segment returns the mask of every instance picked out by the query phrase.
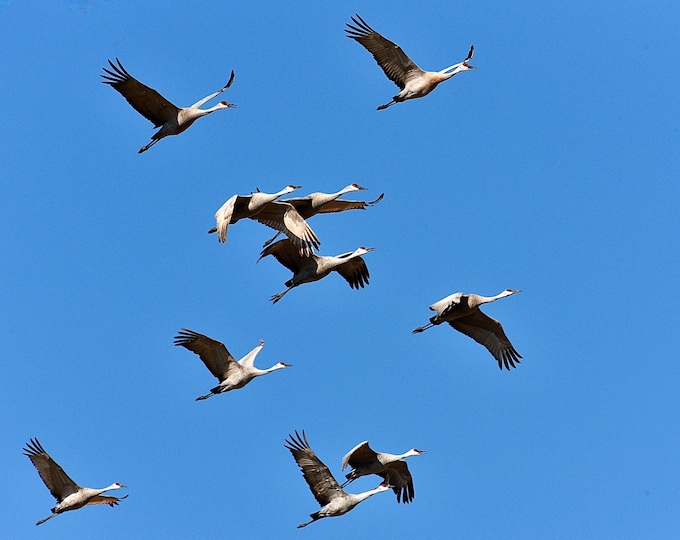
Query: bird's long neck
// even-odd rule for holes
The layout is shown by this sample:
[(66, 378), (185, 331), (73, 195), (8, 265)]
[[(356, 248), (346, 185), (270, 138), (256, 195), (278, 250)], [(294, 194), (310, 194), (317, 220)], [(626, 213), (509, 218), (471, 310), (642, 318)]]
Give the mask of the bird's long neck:
[(386, 491), (381, 485), (375, 488), (358, 494), (354, 494), (353, 498), (356, 503), (357, 504), (379, 492)]
[(501, 298), (507, 297), (513, 293), (506, 290), (502, 292), (497, 295), (491, 297), (487, 297), (480, 295), (474, 295), (477, 299), (477, 304), (479, 305), (488, 303), (493, 302)]
[(275, 365), (267, 369), (261, 370), (256, 368), (252, 368), (254, 369), (255, 376), (262, 376), (285, 367), (279, 364), (275, 364)]
[(359, 249), (358, 249), (353, 252), (342, 254), (335, 256), (329, 256), (323, 257), (325, 263), (328, 267), (333, 268), (345, 263), (349, 260), (359, 256), (362, 254)]
[(447, 67), (446, 69), (437, 72), (441, 77), (441, 81), (446, 80), (452, 77), (465, 69), (463, 66), (463, 62)]
[(320, 207), (321, 206), (336, 199), (342, 195), (350, 190), (346, 188), (335, 193), (315, 193), (312, 199), (312, 204), (314, 208)]
[(121, 487), (115, 483), (107, 487), (99, 489), (97, 489), (93, 490), (97, 492), (100, 494), (110, 490), (118, 489)]

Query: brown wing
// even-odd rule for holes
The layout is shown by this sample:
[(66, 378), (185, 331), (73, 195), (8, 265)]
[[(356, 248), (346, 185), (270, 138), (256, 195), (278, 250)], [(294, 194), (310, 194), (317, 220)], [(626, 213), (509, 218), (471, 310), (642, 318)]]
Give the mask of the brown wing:
[(179, 108), (170, 102), (154, 89), (143, 84), (131, 76), (116, 57), (117, 66), (111, 60), (107, 60), (113, 70), (102, 68), (106, 74), (102, 74), (103, 83), (110, 85), (120, 93), (136, 111), (153, 123), (156, 128), (160, 127), (167, 121), (177, 117)]
[(364, 46), (373, 56), (388, 78), (403, 90), (407, 82), (412, 76), (424, 73), (403, 51), (400, 46), (375, 32), (357, 13), (356, 17), (350, 17), (356, 26), (346, 23), (346, 29), (347, 37), (354, 39)]
[(348, 465), (354, 469), (365, 466), (374, 462), (377, 458), (377, 453), (370, 448), (368, 441), (361, 442), (351, 450), (343, 457), (342, 464), (343, 471)]
[(300, 254), (298, 249), (293, 245), (289, 239), (283, 239), (267, 247), (261, 252), (260, 259), (266, 256), (271, 255), (275, 257), (278, 262), (295, 274), (299, 271), (302, 266), (305, 259)]
[(514, 368), (516, 363), (520, 363), (520, 356), (514, 348), (505, 333), (500, 323), (496, 320), (486, 315), (479, 310), (477, 310), (468, 315), (449, 322), (452, 327), (470, 337), (487, 348), (497, 361), (501, 370), (504, 364), (506, 369)]
[(383, 192), (376, 200), (368, 202), (364, 201), (342, 200), (337, 199), (329, 202), (321, 206), (317, 211), (317, 213), (332, 213), (355, 209), (364, 209), (368, 206), (371, 206), (381, 201), (384, 196)]
[(365, 285), (369, 284), (369, 279), (370, 275), (365, 262), (361, 256), (350, 259), (334, 269), (349, 283), (351, 288), (364, 288)]
[(55, 499), (60, 502), (69, 495), (76, 492), (79, 487), (47, 453), (37, 439), (30, 439), (30, 441), (23, 450), (25, 455), (29, 458), (37, 470), (41, 478)]
[(239, 370), (241, 367), (225, 347), (223, 343), (183, 327), (174, 338), (174, 345), (184, 347), (198, 355), (209, 370), (221, 382), (227, 378), (231, 370)]
[(304, 429), (301, 437), (296, 430), (295, 436), (289, 435), (285, 446), (292, 454), (297, 463), (301, 469), (304, 477), (317, 501), (321, 506), (325, 506), (334, 499), (344, 494), (344, 492), (331, 473), (328, 468), (316, 455), (310, 447)]
[(312, 229), (296, 210), (293, 206), (284, 202), (274, 201), (264, 205), (262, 208), (254, 217), (257, 221), (267, 226), (284, 233), (293, 243), (297, 248), (302, 250), (306, 253), (310, 253), (311, 246), (318, 249), (320, 243), (318, 238)]
[(414, 489), (412, 477), (405, 461), (401, 460), (393, 462), (386, 466), (384, 470), (379, 474), (393, 489), (397, 497), (397, 502), (410, 503), (414, 497)]
[(99, 495), (90, 499), (86, 504), (88, 505), (107, 504), (112, 507), (118, 504), (119, 501), (124, 499), (128, 497), (128, 495), (121, 497)]

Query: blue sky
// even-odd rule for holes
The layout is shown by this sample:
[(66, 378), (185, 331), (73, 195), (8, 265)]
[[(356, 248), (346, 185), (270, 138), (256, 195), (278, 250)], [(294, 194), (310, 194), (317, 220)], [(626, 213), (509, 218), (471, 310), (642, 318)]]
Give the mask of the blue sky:
[[(680, 532), (680, 414), (677, 312), (680, 101), (678, 68), (680, 7), (675, 3), (416, 2), (250, 3), (101, 1), (0, 2), (3, 116), (0, 213), (0, 323), (3, 329), (0, 466), (6, 489), (0, 490), (3, 533), (9, 538), (198, 538), (220, 534), (234, 538), (676, 538)], [(339, 190), (352, 181), (368, 187), (369, 201), (384, 192), (384, 201), (367, 211), (311, 218), (324, 254), (339, 254), (362, 245), (377, 248), (365, 257), (371, 274), (370, 286), (354, 292), (337, 274), (294, 290), (273, 307), (268, 300), (291, 275), (271, 257), (254, 264), (271, 231), (252, 221), (231, 227), (226, 246), (207, 234), (215, 211), (234, 193), (281, 190), (288, 183), (304, 185), (300, 193)], [(305, 429), (312, 447), (339, 479), (341, 456), (366, 438), (376, 450), (399, 453), (416, 446), (429, 453), (409, 460), (417, 494), (412, 505), (398, 505), (392, 493), (378, 494), (345, 516), (295, 530), (318, 506), (283, 441), (295, 429)], [(164, 140), (140, 156), (153, 127), (100, 79), (101, 68), (117, 56), (131, 74), (183, 107), (224, 86), (233, 68), (237, 78), (223, 97), (239, 106), (201, 119), (184, 134)], [(426, 98), (375, 111), (398, 91), (359, 44), (344, 37), (343, 26), (355, 12), (406, 51), (423, 69), (437, 70), (459, 62), (474, 43), (476, 69), (444, 83)], [(500, 322), (524, 360), (517, 369), (502, 372), (485, 349), (445, 325), (414, 337), (410, 330), (427, 322), (430, 304), (456, 291), (493, 295), (508, 287), (524, 291), (483, 309)], [(257, 365), (294, 364), (236, 392), (195, 403), (216, 382), (195, 355), (171, 343), (182, 326), (221, 340), (239, 358), (264, 339)], [(67, 513), (37, 528), (33, 523), (47, 515), (54, 502), (21, 449), (34, 436), (77, 482), (93, 488), (123, 482), (130, 496), (116, 508), (95, 507)], [(359, 478), (348, 491), (373, 489), (379, 478)]]

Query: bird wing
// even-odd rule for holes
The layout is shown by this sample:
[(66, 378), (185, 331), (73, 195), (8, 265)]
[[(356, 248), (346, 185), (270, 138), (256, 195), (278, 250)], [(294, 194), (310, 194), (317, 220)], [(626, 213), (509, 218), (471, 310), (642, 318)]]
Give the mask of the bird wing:
[(377, 453), (370, 448), (368, 441), (364, 441), (356, 446), (345, 455), (342, 460), (342, 469), (344, 470), (348, 465), (355, 469), (359, 467), (370, 463), (377, 459)]
[(254, 367), (254, 361), (256, 357), (262, 349), (264, 344), (264, 340), (261, 340), (260, 344), (252, 350), (241, 359), (237, 361), (241, 366), (246, 367)]
[(356, 26), (346, 23), (346, 29), (347, 37), (354, 39), (364, 46), (372, 55), (387, 77), (403, 90), (407, 82), (413, 77), (425, 73), (403, 51), (400, 46), (375, 32), (357, 13), (356, 17), (350, 17)]
[(368, 206), (371, 206), (381, 201), (384, 196), (383, 192), (376, 200), (368, 202), (364, 201), (344, 200), (337, 199), (329, 202), (317, 209), (317, 213), (332, 213), (355, 209), (364, 209)]
[(397, 497), (397, 502), (409, 503), (414, 499), (414, 491), (413, 480), (408, 468), (407, 462), (401, 460), (390, 463), (386, 466), (382, 472), (378, 473), (393, 489)]
[(470, 337), (487, 348), (497, 361), (501, 370), (504, 364), (509, 371), (510, 367), (516, 367), (514, 363), (520, 363), (520, 356), (514, 348), (505, 333), (500, 323), (496, 320), (488, 316), (478, 309), (468, 315), (449, 322), (452, 327)]
[(292, 205), (301, 216), (305, 219), (307, 219), (312, 216), (317, 212), (313, 207), (313, 201), (311, 197), (307, 196), (308, 197), (296, 198), (289, 198), (280, 200), (279, 202), (287, 203)]
[(188, 329), (182, 328), (175, 337), (174, 345), (184, 347), (198, 355), (212, 374), (221, 381), (225, 380), (229, 375), (229, 371), (242, 368), (241, 367), (227, 349), (223, 343)]
[(121, 497), (98, 495), (88, 500), (87, 505), (107, 504), (112, 507), (118, 504), (119, 501), (124, 499), (128, 497), (128, 495)]
[(120, 93), (136, 111), (153, 123), (156, 128), (160, 127), (166, 122), (175, 118), (179, 112), (179, 108), (165, 98), (155, 90), (138, 81), (128, 73), (116, 57), (117, 66), (111, 60), (107, 60), (113, 70), (102, 68), (106, 74), (102, 74), (103, 83), (110, 85)]
[(281, 264), (295, 274), (299, 271), (303, 264), (304, 260), (299, 251), (292, 243), (289, 239), (283, 239), (267, 247), (261, 252), (260, 259), (268, 255), (273, 255), (277, 260)]
[(227, 230), (232, 218), (234, 210), (239, 195), (234, 195), (226, 201), (218, 210), (215, 214), (216, 224), (216, 228), (218, 235), (218, 240), (223, 243), (226, 242)]
[(257, 221), (267, 226), (284, 233), (297, 248), (309, 253), (310, 246), (318, 249), (320, 241), (312, 229), (296, 210), (294, 206), (285, 202), (274, 201), (264, 205), (261, 209), (254, 217)]
[(362, 288), (369, 283), (370, 274), (363, 258), (361, 256), (350, 259), (334, 269), (349, 283), (350, 287), (355, 289)]
[(321, 506), (325, 506), (334, 499), (344, 494), (344, 492), (325, 464), (319, 459), (309, 445), (304, 429), (301, 437), (296, 430), (295, 436), (289, 435), (285, 446), (292, 454), (298, 465), (301, 469), (304, 477), (317, 501)]
[(58, 502), (60, 502), (69, 495), (78, 491), (79, 487), (51, 457), (46, 452), (37, 439), (31, 439), (24, 449), (24, 453), (32, 462), (46, 486)]

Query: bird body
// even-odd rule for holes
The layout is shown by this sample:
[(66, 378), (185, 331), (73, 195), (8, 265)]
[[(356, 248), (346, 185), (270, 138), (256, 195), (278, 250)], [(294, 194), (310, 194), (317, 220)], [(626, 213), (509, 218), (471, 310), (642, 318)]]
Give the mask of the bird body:
[(31, 439), (24, 449), (24, 453), (31, 461), (37, 470), (41, 478), (51, 493), (55, 498), (58, 504), (51, 509), (52, 514), (46, 518), (39, 521), (35, 525), (39, 525), (61, 513), (81, 508), (86, 505), (107, 504), (112, 507), (127, 496), (121, 497), (105, 496), (100, 494), (108, 491), (127, 487), (117, 482), (103, 488), (97, 489), (82, 487), (76, 484), (54, 460), (47, 453), (37, 439)]
[(424, 71), (413, 62), (403, 51), (400, 46), (384, 37), (375, 31), (357, 14), (356, 18), (351, 16), (354, 25), (347, 23), (346, 28), (347, 37), (354, 39), (366, 48), (372, 55), (387, 77), (395, 83), (401, 90), (398, 94), (394, 96), (392, 101), (377, 108), (379, 110), (385, 109), (399, 102), (426, 96), (440, 83), (451, 78), (461, 72), (476, 68), (468, 64), (474, 54), (474, 46), (472, 46), (465, 60), (440, 71), (434, 72)]
[(422, 455), (425, 451), (414, 448), (402, 454), (398, 455), (380, 452), (376, 452), (370, 448), (368, 441), (364, 441), (348, 452), (342, 459), (342, 470), (349, 466), (353, 469), (346, 475), (347, 481), (340, 487), (343, 487), (359, 477), (374, 474), (381, 476), (393, 489), (397, 497), (398, 502), (410, 503), (414, 497), (414, 489), (412, 477), (404, 459), (411, 456)]
[(210, 394), (200, 396), (195, 400), (203, 400), (218, 394), (242, 388), (255, 378), (289, 366), (291, 365), (280, 362), (267, 369), (263, 370), (254, 367), (254, 360), (264, 346), (264, 340), (240, 360), (236, 361), (226, 348), (223, 343), (183, 327), (175, 338), (174, 345), (184, 347), (198, 355), (209, 370), (219, 381), (219, 385), (211, 389)]
[(281, 196), (300, 188), (301, 186), (288, 185), (279, 192), (270, 194), (258, 191), (247, 196), (235, 195), (228, 199), (218, 210), (215, 214), (216, 226), (208, 231), (211, 234), (217, 232), (219, 242), (226, 243), (228, 226), (246, 218), (256, 220), (287, 235), (293, 244), (304, 254), (310, 254), (312, 247), (318, 248), (320, 244), (319, 239), (303, 218), (298, 214), (294, 207), (288, 204), (272, 204)]
[(285, 446), (291, 453), (302, 471), (304, 477), (317, 501), (322, 507), (319, 511), (310, 514), (311, 521), (298, 525), (299, 529), (321, 518), (341, 516), (350, 511), (361, 502), (375, 494), (389, 489), (388, 484), (382, 483), (374, 489), (358, 494), (349, 494), (343, 490), (327, 467), (316, 455), (310, 447), (304, 430), (301, 437), (296, 430), (295, 436), (289, 435)]
[(281, 293), (271, 296), (271, 302), (276, 303), (288, 292), (293, 288), (305, 283), (317, 281), (327, 276), (333, 271), (338, 272), (349, 284), (351, 288), (363, 288), (368, 282), (370, 275), (362, 255), (374, 250), (374, 248), (361, 247), (354, 251), (345, 253), (335, 256), (323, 256), (314, 254), (302, 256), (289, 240), (285, 239), (277, 242), (264, 249), (260, 255), (260, 259), (272, 254), (280, 263), (294, 273), (293, 277), (285, 283), (287, 289)]
[(447, 322), (455, 329), (467, 335), (487, 348), (498, 362), (500, 369), (514, 367), (521, 357), (514, 348), (504, 332), (500, 323), (484, 314), (478, 307), (522, 291), (507, 289), (497, 295), (490, 297), (475, 294), (455, 293), (431, 305), (430, 310), (435, 311), (436, 315), (430, 318), (430, 324), (414, 329), (412, 333), (419, 333), (434, 326)]
[(104, 80), (102, 82), (110, 85), (121, 94), (136, 111), (153, 123), (155, 128), (161, 128), (152, 137), (150, 143), (140, 148), (139, 153), (143, 153), (161, 139), (168, 136), (180, 134), (190, 127), (197, 119), (218, 110), (236, 107), (224, 100), (209, 109), (200, 109), (200, 107), (230, 87), (234, 79), (234, 71), (232, 70), (230, 78), (227, 84), (215, 93), (209, 95), (187, 108), (178, 107), (169, 101), (154, 89), (147, 86), (137, 80), (128, 73), (116, 57), (117, 66), (110, 60), (108, 61), (112, 69), (103, 68), (105, 73), (101, 75)]

